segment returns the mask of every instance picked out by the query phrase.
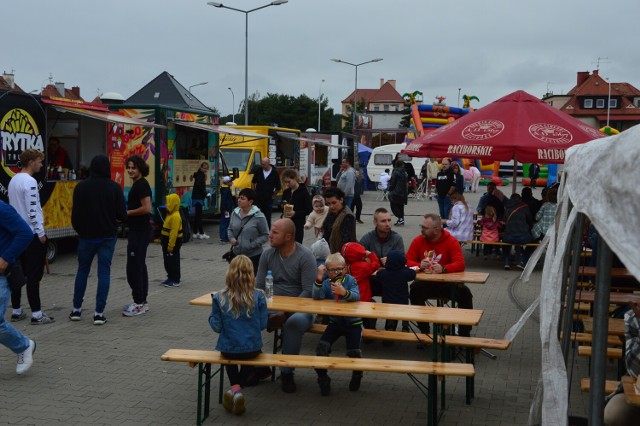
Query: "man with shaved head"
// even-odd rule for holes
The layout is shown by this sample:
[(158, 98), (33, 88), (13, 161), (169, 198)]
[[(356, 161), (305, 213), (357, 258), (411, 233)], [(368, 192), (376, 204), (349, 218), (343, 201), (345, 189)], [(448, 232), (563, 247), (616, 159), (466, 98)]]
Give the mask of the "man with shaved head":
[[(264, 290), (267, 271), (271, 270), (273, 277), (274, 296), (304, 297), (312, 298), (312, 286), (316, 278), (316, 260), (311, 251), (295, 240), (296, 227), (291, 219), (280, 219), (273, 223), (269, 236), (271, 247), (262, 253), (256, 278), (256, 287)], [(281, 312), (270, 316), (285, 321), (282, 325), (282, 354), (299, 354), (302, 342), (302, 337), (313, 323), (315, 317), (311, 314), (301, 313), (285, 313)], [(293, 376), (293, 368), (281, 368), (281, 384), (284, 392), (291, 393), (297, 391)]]

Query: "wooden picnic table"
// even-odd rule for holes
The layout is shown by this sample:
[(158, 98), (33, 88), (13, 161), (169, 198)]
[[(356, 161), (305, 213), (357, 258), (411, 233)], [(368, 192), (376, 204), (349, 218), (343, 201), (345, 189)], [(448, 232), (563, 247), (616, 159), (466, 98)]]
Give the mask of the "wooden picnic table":
[[(462, 309), (442, 307), (405, 305), (364, 302), (337, 302), (333, 300), (314, 300), (309, 298), (282, 296), (274, 296), (272, 301), (268, 303), (268, 309), (274, 311), (311, 313), (312, 314), (370, 318), (381, 318), (395, 320), (426, 322), (449, 325), (453, 324), (475, 326), (479, 324), (483, 311), (475, 309)], [(211, 292), (189, 301), (190, 305), (203, 306), (211, 306), (212, 302)]]
[(468, 271), (440, 274), (431, 274), (423, 272), (417, 272), (416, 276), (416, 280), (432, 283), (445, 283), (468, 284), (485, 284), (489, 277), (489, 273)]
[[(624, 320), (616, 318), (608, 318), (608, 334), (616, 336), (624, 336)], [(582, 320), (584, 327), (585, 332), (592, 334), (593, 332), (593, 317), (583, 317)]]
[(633, 406), (640, 407), (640, 388), (636, 387), (637, 380), (630, 376), (622, 376), (622, 382), (624, 391), (625, 399), (627, 403)]
[[(631, 293), (615, 292), (610, 293), (610, 299), (608, 303), (618, 305), (626, 305), (632, 303), (630, 302), (640, 303), (640, 294)], [(577, 302), (594, 303), (595, 299), (595, 292), (591, 291), (583, 291), (577, 293), (575, 301)]]

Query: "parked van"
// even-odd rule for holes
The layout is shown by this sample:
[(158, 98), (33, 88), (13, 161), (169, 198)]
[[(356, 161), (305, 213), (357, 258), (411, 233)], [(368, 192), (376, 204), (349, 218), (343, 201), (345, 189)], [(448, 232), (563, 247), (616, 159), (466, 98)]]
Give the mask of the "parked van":
[[(373, 149), (370, 159), (367, 165), (367, 173), (370, 180), (374, 182), (380, 182), (380, 176), (386, 168), (391, 171), (393, 167), (392, 163), (398, 153), (405, 148), (406, 144), (407, 143), (393, 144), (380, 146)], [(406, 162), (411, 162), (417, 175), (419, 175), (421, 169), (425, 162), (426, 158), (410, 157), (405, 154), (400, 154), (401, 159)]]

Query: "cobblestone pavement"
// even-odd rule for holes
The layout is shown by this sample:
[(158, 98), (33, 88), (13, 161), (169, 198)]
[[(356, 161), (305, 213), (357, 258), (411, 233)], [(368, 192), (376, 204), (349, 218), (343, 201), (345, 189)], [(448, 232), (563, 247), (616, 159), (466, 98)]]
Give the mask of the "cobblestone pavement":
[[(34, 326), (25, 321), (14, 324), (38, 343), (34, 366), (25, 377), (15, 375), (15, 355), (0, 347), (0, 423), (26, 425), (186, 425), (195, 423), (197, 373), (183, 364), (161, 362), (160, 355), (170, 348), (213, 349), (216, 337), (208, 325), (208, 309), (187, 304), (190, 299), (222, 287), (227, 264), (220, 257), (229, 247), (217, 244), (218, 223), (210, 222), (205, 227), (212, 239), (189, 242), (182, 249), (183, 280), (181, 288), (166, 288), (159, 284), (165, 277), (159, 244), (151, 244), (147, 261), (150, 277), (149, 312), (143, 316), (128, 318), (121, 315), (122, 306), (132, 301), (125, 275), (125, 240), (119, 240), (113, 262), (111, 287), (106, 314), (108, 321), (104, 326), (94, 326), (92, 322), (96, 284), (95, 263), (87, 292), (82, 321), (68, 321), (77, 264), (75, 253), (62, 254), (42, 281), (41, 294), (44, 311), (57, 320), (52, 325)], [(296, 371), (297, 394), (283, 394), (278, 382), (262, 382), (259, 386), (246, 389), (247, 411), (242, 417), (234, 417), (215, 403), (206, 424), (310, 424), (314, 425), (389, 424), (426, 424), (426, 400), (406, 375), (366, 373), (359, 392), (348, 391), (349, 372), (329, 372), (333, 380), (332, 395), (321, 398), (313, 370), (301, 369)], [(507, 352), (496, 352), (497, 360), (476, 356), (475, 401), (465, 406), (464, 379), (447, 379), (447, 408), (441, 421), (441, 425), (525, 425), (540, 372), (540, 346), (536, 318), (526, 324)], [(476, 257), (465, 249), (468, 270), (490, 272), (489, 281), (484, 285), (473, 285), (474, 307), (485, 311), (481, 323), (471, 335), (501, 339), (521, 313), (537, 296), (540, 283), (540, 271), (527, 283), (518, 282), (518, 271), (503, 271), (501, 261)], [(418, 350), (413, 344), (397, 344), (389, 348), (376, 342), (363, 345), (364, 357), (428, 360), (431, 351)], [(437, 212), (437, 202), (410, 200), (406, 212), (406, 226), (395, 229), (403, 235), (406, 247), (418, 233), (423, 213)], [(588, 397), (579, 391), (579, 379), (588, 375), (588, 363), (576, 356), (572, 362), (573, 380), (570, 411), (573, 415), (587, 416)], [(373, 191), (364, 195), (364, 225), (358, 225), (358, 237), (371, 229), (371, 216), (376, 207), (389, 204), (375, 201), (376, 195)], [(305, 335), (302, 353), (313, 354), (318, 335)], [(344, 355), (344, 342), (338, 341), (334, 348), (334, 355)], [(475, 206), (481, 194), (466, 194), (471, 206)], [(264, 333), (265, 350), (272, 346), (272, 334)], [(304, 244), (310, 245), (313, 239), (310, 231)]]

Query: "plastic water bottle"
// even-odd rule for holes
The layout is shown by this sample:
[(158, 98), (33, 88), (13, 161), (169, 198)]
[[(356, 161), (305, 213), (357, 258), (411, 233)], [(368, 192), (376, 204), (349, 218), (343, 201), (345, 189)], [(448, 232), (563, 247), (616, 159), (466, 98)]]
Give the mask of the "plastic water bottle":
[(272, 271), (268, 269), (267, 274), (265, 280), (265, 293), (267, 301), (270, 302), (273, 300), (273, 278)]

